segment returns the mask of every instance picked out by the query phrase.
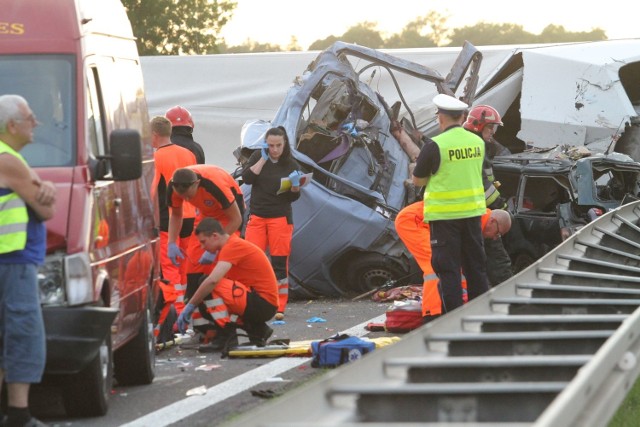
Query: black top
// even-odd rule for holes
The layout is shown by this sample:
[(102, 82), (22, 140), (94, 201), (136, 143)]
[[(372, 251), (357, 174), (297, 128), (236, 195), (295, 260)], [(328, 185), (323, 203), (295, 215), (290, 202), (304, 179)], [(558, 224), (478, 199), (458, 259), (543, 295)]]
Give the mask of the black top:
[[(418, 178), (423, 178), (433, 176), (439, 169), (441, 160), (439, 147), (431, 138), (423, 137), (422, 139), (424, 144), (416, 160), (416, 165), (413, 172), (413, 175)], [(445, 129), (443, 133), (455, 127), (459, 127), (461, 125), (452, 125)]]
[(249, 213), (265, 218), (276, 218), (286, 216), (289, 223), (292, 223), (292, 216), (291, 203), (300, 198), (300, 192), (295, 192), (287, 191), (278, 195), (277, 192), (280, 187), (281, 178), (288, 177), (290, 173), (296, 170), (300, 171), (300, 167), (297, 161), (291, 157), (288, 159), (279, 159), (277, 164), (268, 159), (258, 176), (250, 169), (261, 157), (261, 152), (258, 150), (252, 154), (247, 165), (242, 173), (243, 182), (252, 185)]
[(194, 154), (196, 158), (197, 164), (205, 164), (205, 157), (204, 152), (202, 146), (198, 143), (194, 141), (192, 134), (192, 128), (187, 126), (176, 126), (172, 128), (171, 142), (175, 144), (188, 149)]
[(412, 174), (418, 178), (430, 177), (438, 171), (440, 164), (440, 153), (439, 148), (433, 140), (429, 138), (423, 138), (424, 144), (416, 160), (416, 165)]

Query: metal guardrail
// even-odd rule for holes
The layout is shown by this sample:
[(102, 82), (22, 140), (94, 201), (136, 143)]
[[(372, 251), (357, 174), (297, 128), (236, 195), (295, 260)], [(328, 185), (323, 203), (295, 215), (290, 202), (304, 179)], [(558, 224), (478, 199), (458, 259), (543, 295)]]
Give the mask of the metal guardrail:
[(357, 362), (331, 371), (319, 379), (235, 420), (230, 426), (292, 427), (349, 426), (385, 427), (438, 426), (606, 426), (639, 375), (640, 335), (640, 234), (640, 202), (635, 202), (608, 213), (585, 227), (540, 260), (513, 278), (456, 310), (407, 335), (398, 343), (375, 351)]

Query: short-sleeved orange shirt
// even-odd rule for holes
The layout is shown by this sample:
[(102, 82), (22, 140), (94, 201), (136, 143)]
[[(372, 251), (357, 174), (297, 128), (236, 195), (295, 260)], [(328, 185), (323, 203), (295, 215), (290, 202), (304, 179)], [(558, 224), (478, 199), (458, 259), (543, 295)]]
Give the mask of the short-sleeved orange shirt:
[[(168, 212), (167, 187), (172, 177), (175, 170), (192, 165), (196, 165), (196, 159), (194, 154), (186, 148), (173, 144), (168, 144), (157, 149), (154, 154), (155, 166), (154, 187), (158, 192), (158, 197), (161, 221), (163, 225), (162, 229), (166, 230), (168, 226)], [(195, 209), (191, 204), (186, 203), (183, 208), (183, 218), (195, 218)]]
[(484, 229), (490, 218), (491, 214), (491, 209), (487, 208), (485, 214), (484, 213), (481, 217), (481, 227), (484, 231)]
[[(238, 208), (242, 214), (244, 211), (244, 203), (241, 189), (233, 177), (226, 171), (220, 167), (213, 165), (194, 165), (188, 167), (197, 174), (200, 181), (196, 194), (193, 198), (188, 202), (197, 208), (197, 217), (211, 217), (219, 221), (223, 226), (227, 224), (228, 220), (223, 211), (231, 206), (235, 200), (238, 204)], [(183, 205), (184, 199), (175, 192), (172, 185), (170, 183), (168, 191), (171, 207), (179, 207)]]
[(276, 278), (269, 260), (263, 251), (254, 244), (243, 239), (234, 234), (229, 237), (229, 239), (219, 252), (218, 257), (218, 261), (224, 261), (233, 265), (224, 277), (237, 281), (257, 292), (262, 298), (274, 306), (278, 306), (278, 287)]

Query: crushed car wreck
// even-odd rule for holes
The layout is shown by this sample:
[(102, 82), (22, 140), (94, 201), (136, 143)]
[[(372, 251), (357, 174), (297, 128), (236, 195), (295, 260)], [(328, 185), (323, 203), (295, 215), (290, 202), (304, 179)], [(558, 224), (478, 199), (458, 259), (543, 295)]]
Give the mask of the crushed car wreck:
[(510, 156), (494, 157), (493, 168), (496, 178), (501, 184), (499, 191), (508, 201), (508, 209), (514, 218), (510, 232), (503, 236), (503, 242), (512, 260), (514, 272), (519, 272), (548, 252), (584, 225), (607, 211), (630, 201), (636, 200), (640, 189), (638, 182), (640, 171), (640, 163), (634, 161), (628, 156), (620, 153), (602, 154), (562, 147), (547, 150), (526, 152)]
[[(517, 270), (536, 260), (600, 210), (610, 209), (638, 196), (637, 175), (640, 170), (640, 140), (638, 129), (640, 57), (640, 40), (514, 49), (497, 68), (482, 72), (484, 84), (478, 85), (482, 54), (467, 42), (446, 78), (433, 69), (368, 48), (338, 42), (318, 56), (294, 82), (272, 121), (257, 120), (246, 124), (242, 132), (242, 145), (233, 153), (242, 167), (269, 127), (283, 125), (292, 138), (292, 153), (306, 172), (313, 172), (313, 180), (294, 207), (295, 228), (289, 269), (291, 293), (303, 296), (360, 294), (395, 278), (398, 284), (420, 281), (420, 272), (394, 231), (393, 220), (398, 211), (415, 200), (417, 191), (405, 183), (410, 176), (410, 155), (390, 133), (391, 123), (398, 117), (407, 130), (417, 129), (425, 136), (434, 136), (438, 131), (431, 100), (436, 93), (453, 94), (471, 105), (492, 104), (502, 115), (504, 124), (495, 137), (515, 155), (494, 158), (494, 172), (517, 223), (512, 238), (505, 242)], [(402, 89), (406, 79), (423, 81), (424, 96), (408, 105)], [(564, 90), (548, 82), (555, 68), (540, 65), (551, 57), (563, 63), (557, 72)], [(589, 157), (571, 156), (570, 146), (588, 147)], [(558, 190), (545, 196), (549, 206), (535, 205), (540, 192)], [(617, 53), (606, 60), (605, 51)]]
[[(360, 293), (381, 285), (387, 280), (406, 276), (417, 269), (412, 267), (410, 255), (395, 233), (393, 222), (396, 213), (409, 201), (404, 183), (409, 177), (409, 158), (389, 131), (393, 112), (385, 100), (403, 101), (402, 79), (422, 80), (425, 93), (455, 93), (465, 76), (470, 75), (464, 92), (473, 95), (481, 56), (471, 44), (465, 45), (447, 78), (424, 66), (364, 47), (338, 42), (320, 54), (303, 75), (295, 80), (275, 118), (270, 122), (259, 121), (250, 123), (243, 129), (242, 146), (235, 154), (242, 165), (254, 149), (259, 148), (265, 131), (271, 126), (282, 125), (293, 138), (292, 153), (306, 172), (313, 172), (313, 182), (303, 190), (300, 200), (294, 205), (294, 231), (289, 269), (291, 292), (331, 295)], [(393, 83), (384, 94), (373, 89), (369, 82), (382, 72), (388, 73)], [(404, 107), (410, 115), (413, 108), (405, 103)], [(360, 65), (357, 72), (353, 63)]]
[(515, 219), (513, 227), (503, 240), (512, 261), (514, 271), (518, 272), (542, 256), (596, 216), (638, 197), (640, 148), (640, 40), (618, 40), (603, 42), (567, 44), (517, 49), (479, 85), (474, 104), (492, 104), (502, 115), (503, 124), (494, 137), (515, 155), (493, 158), (493, 168), (496, 179), (502, 184), (499, 190), (503, 197), (510, 200), (509, 209)]

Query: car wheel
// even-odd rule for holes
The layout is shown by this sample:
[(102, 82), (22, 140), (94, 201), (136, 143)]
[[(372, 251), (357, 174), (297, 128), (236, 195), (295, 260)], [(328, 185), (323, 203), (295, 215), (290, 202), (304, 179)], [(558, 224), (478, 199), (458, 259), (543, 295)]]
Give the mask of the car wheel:
[(93, 360), (79, 373), (67, 377), (63, 391), (63, 403), (68, 416), (73, 417), (88, 417), (101, 416), (106, 414), (108, 407), (108, 402), (112, 386), (113, 368), (113, 361), (112, 352), (111, 337), (109, 334), (101, 345), (97, 354)]
[(346, 263), (345, 266), (347, 270), (345, 275), (346, 279), (341, 287), (347, 294), (358, 294), (379, 288), (389, 281), (400, 279), (408, 273), (397, 263), (388, 257), (375, 253), (370, 253), (357, 256)]
[(144, 318), (135, 337), (121, 348), (115, 352), (114, 358), (115, 364), (115, 375), (118, 385), (139, 385), (150, 384), (153, 380), (155, 376), (155, 338), (153, 332), (153, 320), (151, 312), (151, 292), (149, 291), (147, 302), (144, 312)]

